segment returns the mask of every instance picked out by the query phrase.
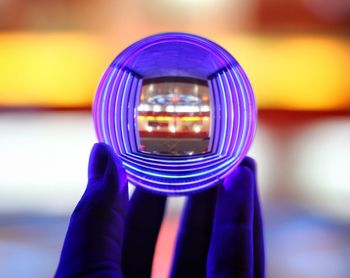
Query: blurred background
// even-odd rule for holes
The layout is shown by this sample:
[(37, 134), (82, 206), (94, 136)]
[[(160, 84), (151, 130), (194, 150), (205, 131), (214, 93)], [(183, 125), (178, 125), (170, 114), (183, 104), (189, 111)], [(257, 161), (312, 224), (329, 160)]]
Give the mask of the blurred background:
[[(268, 277), (337, 277), (350, 277), (350, 7), (350, 0), (125, 0), (114, 1), (80, 0), (0, 0), (0, 258), (0, 277), (49, 277), (54, 274), (70, 214), (85, 189), (89, 151), (96, 140), (90, 110), (95, 90), (103, 72), (116, 55), (127, 46), (148, 35), (168, 31), (182, 31), (204, 36), (223, 46), (236, 58), (245, 70), (253, 85), (259, 109), (259, 121), (255, 141), (249, 155), (255, 158), (258, 164), (259, 187), (264, 214)], [(171, 198), (157, 248), (152, 277), (167, 277), (179, 217), (185, 198)]]

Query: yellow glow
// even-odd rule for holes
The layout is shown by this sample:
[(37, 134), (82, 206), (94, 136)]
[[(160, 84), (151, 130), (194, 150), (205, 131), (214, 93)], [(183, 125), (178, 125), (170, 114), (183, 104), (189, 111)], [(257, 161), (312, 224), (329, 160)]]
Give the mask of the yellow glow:
[(164, 121), (168, 121), (174, 118), (167, 116), (145, 116), (139, 115), (138, 117), (140, 120), (146, 118), (148, 120), (153, 120)]
[(100, 77), (110, 61), (108, 61), (103, 46), (98, 44), (98, 40), (89, 36), (78, 33), (13, 33), (0, 34), (0, 59), (1, 63), (0, 72), (0, 105), (21, 106), (57, 106), (70, 107), (91, 105), (93, 95), (99, 81)]
[(242, 37), (238, 39), (227, 38), (219, 41), (226, 49), (236, 57), (246, 72), (253, 86), (258, 106), (262, 108), (300, 109), (311, 110), (336, 109), (350, 109), (350, 82), (349, 78), (350, 46), (349, 42), (334, 38), (307, 36), (309, 37), (272, 37), (262, 38)]
[(186, 117), (181, 117), (181, 120), (184, 121), (200, 121), (202, 118), (198, 116), (184, 116)]
[[(146, 118), (148, 120), (167, 121), (169, 121), (173, 120), (173, 117), (167, 116), (146, 116), (140, 115), (137, 117), (141, 120), (145, 119)], [(183, 117), (178, 117), (183, 121), (198, 121), (202, 119), (207, 120), (208, 120), (208, 117), (190, 116), (185, 116)]]
[[(235, 56), (247, 73), (252, 83), (259, 108), (297, 109), (306, 110), (348, 109), (350, 105), (350, 81), (349, 77), (350, 51), (350, 43), (344, 39), (332, 37), (292, 36), (259, 36), (250, 36), (224, 37), (212, 38)], [(112, 43), (106, 43), (98, 37), (81, 33), (0, 33), (0, 106), (36, 106), (73, 107), (90, 106), (101, 75), (114, 57), (127, 42), (121, 41), (116, 45)]]

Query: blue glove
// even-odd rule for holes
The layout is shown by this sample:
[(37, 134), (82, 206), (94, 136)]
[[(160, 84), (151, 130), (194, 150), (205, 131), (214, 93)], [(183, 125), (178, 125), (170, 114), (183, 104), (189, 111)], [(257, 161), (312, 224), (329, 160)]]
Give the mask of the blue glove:
[[(90, 157), (88, 186), (72, 215), (55, 277), (150, 277), (154, 251), (166, 204), (166, 197), (153, 194), (138, 188), (128, 203), (127, 180), (121, 164), (110, 147), (103, 143), (99, 143), (94, 146)], [(171, 277), (264, 277), (264, 250), (261, 214), (255, 179), (255, 165), (252, 159), (246, 158), (237, 169), (227, 176), (222, 185), (190, 196), (187, 201), (181, 221), (171, 273)]]

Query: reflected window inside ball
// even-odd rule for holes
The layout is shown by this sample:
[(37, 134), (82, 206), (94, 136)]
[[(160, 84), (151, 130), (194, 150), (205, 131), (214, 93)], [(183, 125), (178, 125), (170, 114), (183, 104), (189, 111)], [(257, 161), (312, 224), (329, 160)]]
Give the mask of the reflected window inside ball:
[(172, 77), (170, 78), (162, 78), (143, 80), (137, 112), (137, 124), (139, 136), (139, 151), (146, 153), (161, 155), (190, 155), (206, 153), (210, 151), (210, 138), (211, 118), (210, 91), (207, 82), (202, 80), (187, 78)]

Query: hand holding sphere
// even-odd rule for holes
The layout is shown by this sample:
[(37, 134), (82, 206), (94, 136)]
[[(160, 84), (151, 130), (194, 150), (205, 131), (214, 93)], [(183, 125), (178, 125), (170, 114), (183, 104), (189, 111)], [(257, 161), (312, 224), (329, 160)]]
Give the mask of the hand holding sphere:
[[(154, 251), (166, 204), (166, 194), (189, 194), (184, 210), (178, 235), (170, 277), (264, 277), (264, 250), (261, 211), (257, 192), (254, 160), (245, 157), (251, 144), (256, 124), (256, 108), (251, 86), (243, 70), (232, 56), (221, 47), (201, 37), (180, 33), (166, 33), (145, 38), (126, 49), (114, 60), (103, 76), (98, 88), (93, 107), (94, 122), (99, 141), (104, 142), (95, 145), (90, 155), (88, 186), (72, 215), (55, 277), (150, 277)], [(152, 145), (142, 129), (142, 116), (146, 117), (150, 133), (156, 131), (164, 137), (156, 139), (168, 142), (169, 146), (161, 147)], [(186, 124), (183, 128), (181, 138), (163, 132), (165, 116), (176, 124), (166, 126), (171, 133), (178, 133), (177, 118), (181, 117), (181, 124), (192, 121), (190, 134), (186, 135)], [(127, 182), (137, 185), (134, 195), (128, 200)], [(190, 150), (181, 145), (182, 141), (199, 143)], [(207, 124), (197, 122), (205, 117), (209, 118)], [(208, 141), (202, 142), (196, 139), (208, 137)], [(148, 92), (153, 98), (143, 98)], [(155, 115), (141, 114), (151, 111)]]

